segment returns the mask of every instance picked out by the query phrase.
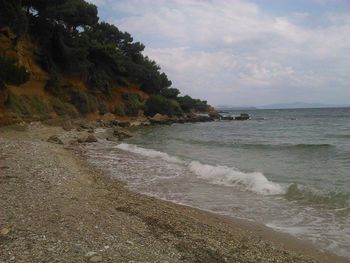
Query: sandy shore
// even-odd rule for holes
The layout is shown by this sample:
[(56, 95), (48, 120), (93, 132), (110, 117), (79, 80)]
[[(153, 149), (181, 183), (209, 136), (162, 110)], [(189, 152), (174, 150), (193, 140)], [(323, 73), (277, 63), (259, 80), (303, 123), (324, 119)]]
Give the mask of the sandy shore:
[[(76, 147), (69, 144), (84, 132), (64, 131), (61, 127), (36, 125), (4, 127), (0, 131), (0, 262), (333, 262), (350, 262), (345, 259), (329, 253), (322, 253), (310, 245), (295, 239), (288, 235), (277, 233), (263, 226), (220, 216), (192, 208), (171, 203), (128, 191), (122, 183), (112, 180), (86, 163), (80, 156)], [(45, 140), (52, 135), (58, 135), (65, 144), (50, 143)]]

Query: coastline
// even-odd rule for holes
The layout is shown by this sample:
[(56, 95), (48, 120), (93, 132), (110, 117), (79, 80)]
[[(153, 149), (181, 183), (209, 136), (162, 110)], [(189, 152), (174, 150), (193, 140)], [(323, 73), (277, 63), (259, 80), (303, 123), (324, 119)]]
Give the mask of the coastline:
[[(0, 210), (6, 212), (0, 215), (0, 261), (9, 262), (127, 262), (131, 261), (142, 262), (320, 262), (349, 262), (349, 260), (327, 252), (321, 252), (308, 243), (296, 239), (287, 234), (278, 233), (264, 226), (241, 220), (226, 217), (189, 207), (161, 200), (129, 191), (122, 183), (109, 178), (86, 162), (79, 153), (82, 148), (70, 144), (70, 140), (75, 140), (85, 132), (65, 131), (60, 127), (35, 124), (26, 126), (3, 127), (0, 131), (0, 184)], [(53, 135), (58, 135), (64, 143), (63, 145), (50, 143), (45, 140)]]

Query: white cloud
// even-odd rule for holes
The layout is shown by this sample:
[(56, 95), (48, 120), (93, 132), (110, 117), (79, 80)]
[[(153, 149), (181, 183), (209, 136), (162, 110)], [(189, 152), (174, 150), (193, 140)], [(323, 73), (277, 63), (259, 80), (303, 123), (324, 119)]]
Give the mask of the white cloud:
[[(122, 16), (116, 17), (113, 22), (120, 28), (129, 32), (137, 39), (147, 44), (146, 54), (158, 62), (176, 86), (186, 93), (204, 98), (215, 104), (220, 102), (236, 104), (242, 104), (240, 100), (244, 98), (246, 103), (264, 104), (280, 100), (285, 96), (284, 101), (290, 101), (305, 94), (305, 100), (326, 102), (331, 99), (330, 103), (345, 102), (347, 89), (350, 82), (349, 69), (350, 40), (348, 34), (350, 30), (348, 14), (324, 14), (328, 24), (311, 28), (306, 26), (301, 22), (312, 18), (308, 12), (293, 13), (285, 17), (275, 17), (264, 12), (256, 5), (247, 1), (234, 0), (210, 1), (180, 0), (166, 1), (130, 0), (126, 1), (94, 0), (108, 2), (104, 5), (119, 12)], [(259, 91), (260, 98), (254, 98), (254, 93)], [(343, 94), (337, 98), (333, 94)]]

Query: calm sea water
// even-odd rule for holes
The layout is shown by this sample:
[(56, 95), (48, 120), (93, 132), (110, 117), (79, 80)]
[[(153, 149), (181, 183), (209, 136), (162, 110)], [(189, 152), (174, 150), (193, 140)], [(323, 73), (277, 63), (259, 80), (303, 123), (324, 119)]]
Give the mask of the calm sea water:
[[(226, 215), (250, 220), (262, 223), (279, 231), (286, 232), (302, 239), (310, 240), (318, 247), (349, 257), (350, 237), (350, 134), (349, 127), (350, 108), (328, 109), (259, 110), (247, 111), (253, 119), (247, 121), (228, 121), (148, 127), (135, 130), (136, 136), (125, 143), (119, 145), (108, 142), (89, 147), (89, 153), (92, 162), (109, 172), (114, 177), (127, 182), (131, 189), (146, 194)], [(242, 112), (232, 112), (232, 116)]]

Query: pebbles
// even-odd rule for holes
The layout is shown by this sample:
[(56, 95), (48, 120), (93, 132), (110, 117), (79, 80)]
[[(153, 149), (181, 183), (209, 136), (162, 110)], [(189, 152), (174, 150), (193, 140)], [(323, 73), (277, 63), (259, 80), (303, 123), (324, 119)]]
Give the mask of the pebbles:
[[(67, 139), (61, 128), (34, 126), (23, 132), (8, 131), (0, 134), (0, 167), (11, 167), (0, 170), (0, 262), (217, 262), (316, 262), (313, 259), (287, 250), (278, 245), (271, 245), (269, 241), (262, 241), (258, 233), (250, 232), (223, 218), (190, 208), (155, 199), (128, 191), (121, 183), (112, 180), (97, 171), (71, 151), (53, 143), (47, 143), (46, 139), (53, 135)], [(337, 262), (335, 258), (322, 256), (320, 262)], [(79, 138), (78, 132), (70, 131), (70, 136)]]

